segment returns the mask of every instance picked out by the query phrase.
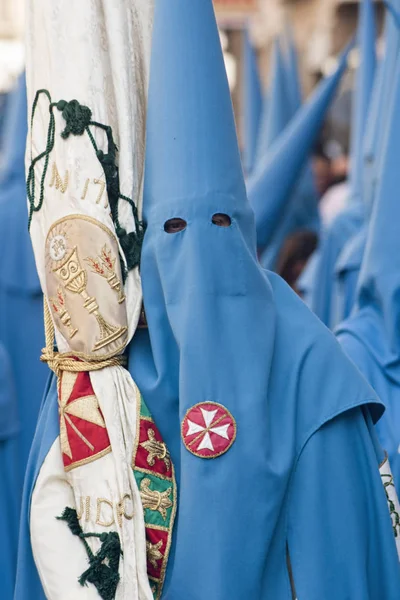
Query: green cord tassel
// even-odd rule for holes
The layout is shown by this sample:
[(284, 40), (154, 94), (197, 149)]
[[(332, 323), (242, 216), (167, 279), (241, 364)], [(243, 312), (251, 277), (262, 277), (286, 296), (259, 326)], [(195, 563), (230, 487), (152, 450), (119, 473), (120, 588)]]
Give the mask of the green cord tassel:
[[(115, 600), (116, 592), (120, 579), (119, 572), (119, 564), (122, 553), (119, 536), (117, 532), (109, 532), (100, 534), (92, 533), (84, 534), (78, 519), (76, 510), (69, 507), (66, 507), (62, 515), (56, 519), (66, 522), (72, 534), (80, 538), (85, 546), (89, 561), (89, 568), (80, 576), (79, 581), (80, 585), (84, 586), (90, 583), (95, 586), (100, 596), (104, 600)], [(98, 552), (94, 555), (86, 539), (94, 536), (100, 540), (101, 546)]]

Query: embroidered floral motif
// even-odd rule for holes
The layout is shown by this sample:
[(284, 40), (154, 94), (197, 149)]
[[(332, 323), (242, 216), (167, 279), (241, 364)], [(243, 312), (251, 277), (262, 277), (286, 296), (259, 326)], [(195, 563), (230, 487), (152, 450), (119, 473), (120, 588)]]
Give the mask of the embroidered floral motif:
[(147, 462), (149, 466), (154, 466), (155, 462), (155, 459), (163, 460), (168, 471), (170, 468), (170, 461), (169, 457), (168, 452), (164, 443), (156, 440), (155, 433), (154, 429), (148, 429), (148, 440), (140, 444), (141, 447), (145, 449), (148, 453)]
[(140, 399), (140, 414), (138, 420), (137, 442), (133, 458), (133, 471), (140, 493), (143, 508), (146, 531), (147, 569), (151, 587), (155, 600), (159, 600), (162, 593), (172, 536), (173, 526), (176, 509), (176, 486), (172, 463), (166, 446), (142, 399)]
[(151, 481), (148, 477), (141, 481), (140, 488), (141, 501), (144, 509), (148, 509), (159, 512), (165, 521), (167, 517), (167, 509), (173, 506), (173, 504), (170, 498), (172, 490), (172, 488), (169, 488), (163, 492), (156, 490), (151, 490)]
[(158, 561), (162, 560), (163, 558), (163, 554), (159, 551), (162, 546), (162, 540), (161, 540), (155, 544), (151, 544), (148, 540), (146, 543), (147, 556), (148, 560), (155, 569), (158, 569)]

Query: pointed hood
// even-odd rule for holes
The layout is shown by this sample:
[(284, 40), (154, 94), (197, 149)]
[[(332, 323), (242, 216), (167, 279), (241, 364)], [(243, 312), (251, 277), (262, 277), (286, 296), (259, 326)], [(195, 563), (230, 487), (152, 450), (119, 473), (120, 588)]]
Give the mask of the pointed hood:
[(394, 91), (393, 78), (400, 46), (400, 22), (396, 17), (397, 11), (400, 6), (399, 0), (394, 0), (388, 7), (385, 20), (385, 46), (384, 55), (377, 69), (364, 140), (364, 162), (363, 195), (364, 204), (368, 215), (370, 215), (376, 192), (378, 174), (383, 170), (378, 165), (382, 160), (382, 147), (385, 137), (385, 132), (390, 124), (389, 115), (387, 109)]
[(262, 89), (255, 51), (251, 43), (248, 30), (245, 30), (243, 43), (244, 47), (243, 51), (244, 57), (243, 92), (243, 138), (244, 142), (243, 159), (244, 169), (246, 173), (250, 173), (253, 169), (256, 157), (257, 143), (263, 105)]
[[(395, 73), (394, 92), (391, 103), (388, 107), (390, 122), (386, 132), (386, 138), (382, 147), (382, 162), (380, 166), (381, 172), (378, 177), (378, 183), (377, 194), (372, 213), (366, 249), (360, 277), (359, 308), (367, 307), (375, 313), (376, 317), (375, 321), (381, 329), (379, 339), (386, 347), (384, 352), (380, 349), (380, 361), (388, 367), (393, 360), (399, 361), (400, 355), (399, 329), (400, 325), (400, 250), (398, 228), (400, 217), (400, 211), (398, 199), (398, 190), (400, 186), (400, 172), (398, 168), (398, 158), (400, 151), (400, 115), (398, 108), (400, 101), (400, 63), (398, 59)], [(375, 348), (372, 342), (371, 349)]]
[(28, 232), (28, 216), (26, 194), (25, 169), (25, 153), (27, 130), (27, 107), (25, 75), (21, 75), (15, 89), (8, 99), (5, 132), (3, 160), (0, 170), (0, 238), (7, 251), (7, 261), (2, 261), (0, 268), (0, 287), (29, 294), (41, 294), (41, 290), (34, 260), (31, 241)]
[(363, 190), (362, 186), (364, 157), (363, 152), (364, 137), (370, 103), (373, 90), (375, 73), (376, 57), (375, 47), (376, 37), (375, 12), (372, 0), (362, 0), (359, 5), (359, 15), (357, 36), (359, 52), (359, 66), (357, 70), (353, 97), (352, 120), (351, 161), (351, 172), (350, 181), (352, 201), (362, 201)]
[[(230, 98), (214, 13), (212, 0), (156, 0), (147, 122), (148, 133), (144, 212), (147, 223), (141, 261), (141, 275), (148, 330), (138, 330), (130, 346), (129, 368), (170, 452), (176, 474), (179, 497), (177, 518), (166, 579), (166, 596), (179, 599), (188, 580), (196, 598), (216, 599), (283, 597), (287, 594), (286, 558), (278, 539), (286, 539), (285, 500), (297, 459), (313, 431), (343, 410), (369, 396), (360, 389), (362, 383), (331, 337), (280, 278), (265, 272), (257, 261), (254, 216), (246, 199)], [(328, 360), (332, 381), (326, 382), (322, 356)], [(246, 515), (244, 519), (223, 519), (226, 513)], [(262, 551), (242, 553), (243, 544)], [(221, 571), (221, 555), (229, 568)], [(219, 533), (210, 545), (210, 531)], [(263, 498), (254, 511), (254, 498)], [(261, 448), (262, 455), (254, 454), (254, 448)], [(323, 384), (317, 372), (324, 372)], [(290, 358), (285, 350), (290, 344)]]
[(260, 248), (265, 247), (268, 243), (276, 223), (285, 206), (285, 201), (300, 174), (322, 125), (327, 110), (337, 89), (338, 85), (347, 66), (347, 59), (350, 48), (349, 46), (340, 58), (336, 71), (319, 84), (311, 97), (298, 112), (262, 162), (249, 180), (248, 185), (248, 196), (256, 216), (257, 234), (257, 241)]
[[(190, 2), (190, 9), (180, 5), (178, 19), (176, 13), (178, 2), (165, 2), (170, 8), (163, 10), (160, 5), (156, 11), (163, 14), (163, 19), (155, 19), (153, 38), (152, 66), (148, 109), (145, 204), (144, 213), (146, 219), (153, 208), (169, 204), (171, 199), (191, 197), (196, 189), (198, 197), (214, 192), (245, 198), (245, 189), (229, 90), (213, 8), (208, 0)], [(193, 22), (198, 23), (193, 31)], [(185, 60), (180, 54), (185, 51)], [(177, 43), (170, 43), (176, 37)], [(172, 176), (178, 171), (180, 176)], [(192, 152), (195, 144), (196, 153)]]
[(287, 67), (286, 71), (287, 75), (287, 86), (290, 94), (290, 98), (293, 115), (302, 104), (302, 95), (298, 57), (292, 28), (289, 22), (287, 22), (285, 30), (284, 40), (286, 51), (286, 59)]
[(264, 133), (265, 137), (265, 145), (268, 149), (282, 132), (286, 126), (294, 112), (290, 95), (291, 91), (287, 84), (287, 66), (284, 58), (280, 40), (276, 39), (274, 43), (272, 58), (271, 83), (268, 95), (269, 97), (269, 105), (267, 127)]
[[(297, 221), (300, 227), (307, 229), (319, 230), (319, 221), (318, 198), (311, 161), (309, 161), (298, 185), (295, 194), (301, 204), (298, 208)], [(292, 28), (288, 22), (286, 26), (285, 37), (285, 42), (287, 49), (287, 67), (286, 71), (287, 75), (287, 86), (290, 91), (293, 115), (302, 107), (302, 93), (298, 55), (296, 47)]]
[(263, 115), (261, 122), (257, 146), (256, 163), (256, 167), (258, 166), (272, 145), (283, 131), (294, 113), (291, 103), (290, 92), (290, 87), (288, 87), (287, 66), (284, 58), (280, 41), (277, 38), (274, 42), (271, 58), (270, 75), (270, 85), (268, 93), (268, 107)]

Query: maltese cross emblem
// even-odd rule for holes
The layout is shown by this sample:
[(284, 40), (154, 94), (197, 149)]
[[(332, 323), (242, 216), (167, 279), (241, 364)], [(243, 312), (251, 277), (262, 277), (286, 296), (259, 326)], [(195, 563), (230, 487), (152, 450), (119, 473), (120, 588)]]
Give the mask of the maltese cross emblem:
[(212, 402), (202, 402), (189, 409), (182, 422), (182, 436), (183, 442), (187, 450), (196, 456), (203, 458), (215, 458), (227, 452), (235, 441), (236, 435), (236, 422), (232, 415), (225, 407), (220, 404)]

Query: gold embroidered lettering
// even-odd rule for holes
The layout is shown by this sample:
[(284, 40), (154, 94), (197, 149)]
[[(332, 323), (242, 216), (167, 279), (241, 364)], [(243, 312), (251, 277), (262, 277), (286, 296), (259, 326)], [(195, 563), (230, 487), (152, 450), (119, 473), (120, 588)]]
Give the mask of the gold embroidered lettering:
[[(111, 527), (115, 521), (113, 513), (113, 506), (112, 502), (104, 498), (98, 498), (97, 501), (96, 524), (103, 527)], [(111, 517), (108, 521), (101, 518), (102, 514), (102, 507), (103, 505), (107, 506), (111, 508)]]
[[(104, 181), (96, 179), (94, 179), (93, 182), (94, 184), (102, 186), (96, 200), (96, 204), (99, 204), (101, 200), (106, 184)], [(108, 204), (107, 199), (106, 201), (105, 208), (107, 208)]]
[(118, 502), (117, 507), (117, 517), (119, 526), (122, 527), (122, 517), (124, 517), (128, 520), (130, 520), (133, 518), (134, 514), (130, 514), (126, 513), (125, 500), (131, 500), (131, 496), (129, 494), (125, 494), (123, 498)]
[(85, 502), (85, 521), (88, 522), (89, 522), (90, 518), (90, 503), (91, 505), (90, 497), (86, 497)]
[(80, 497), (79, 504), (79, 510), (77, 510), (77, 516), (78, 520), (82, 520), (81, 519), (83, 515), (84, 507), (83, 499), (84, 498)]
[(83, 200), (85, 199), (87, 194), (88, 188), (90, 181), (90, 179), (86, 179), (86, 180), (83, 191), (81, 198)]
[(68, 187), (69, 178), (69, 174), (68, 169), (66, 172), (64, 178), (64, 180), (62, 180), (57, 168), (56, 164), (54, 161), (52, 168), (52, 177), (49, 185), (51, 187), (55, 186), (56, 190), (58, 190), (62, 192), (60, 193), (65, 193)]

